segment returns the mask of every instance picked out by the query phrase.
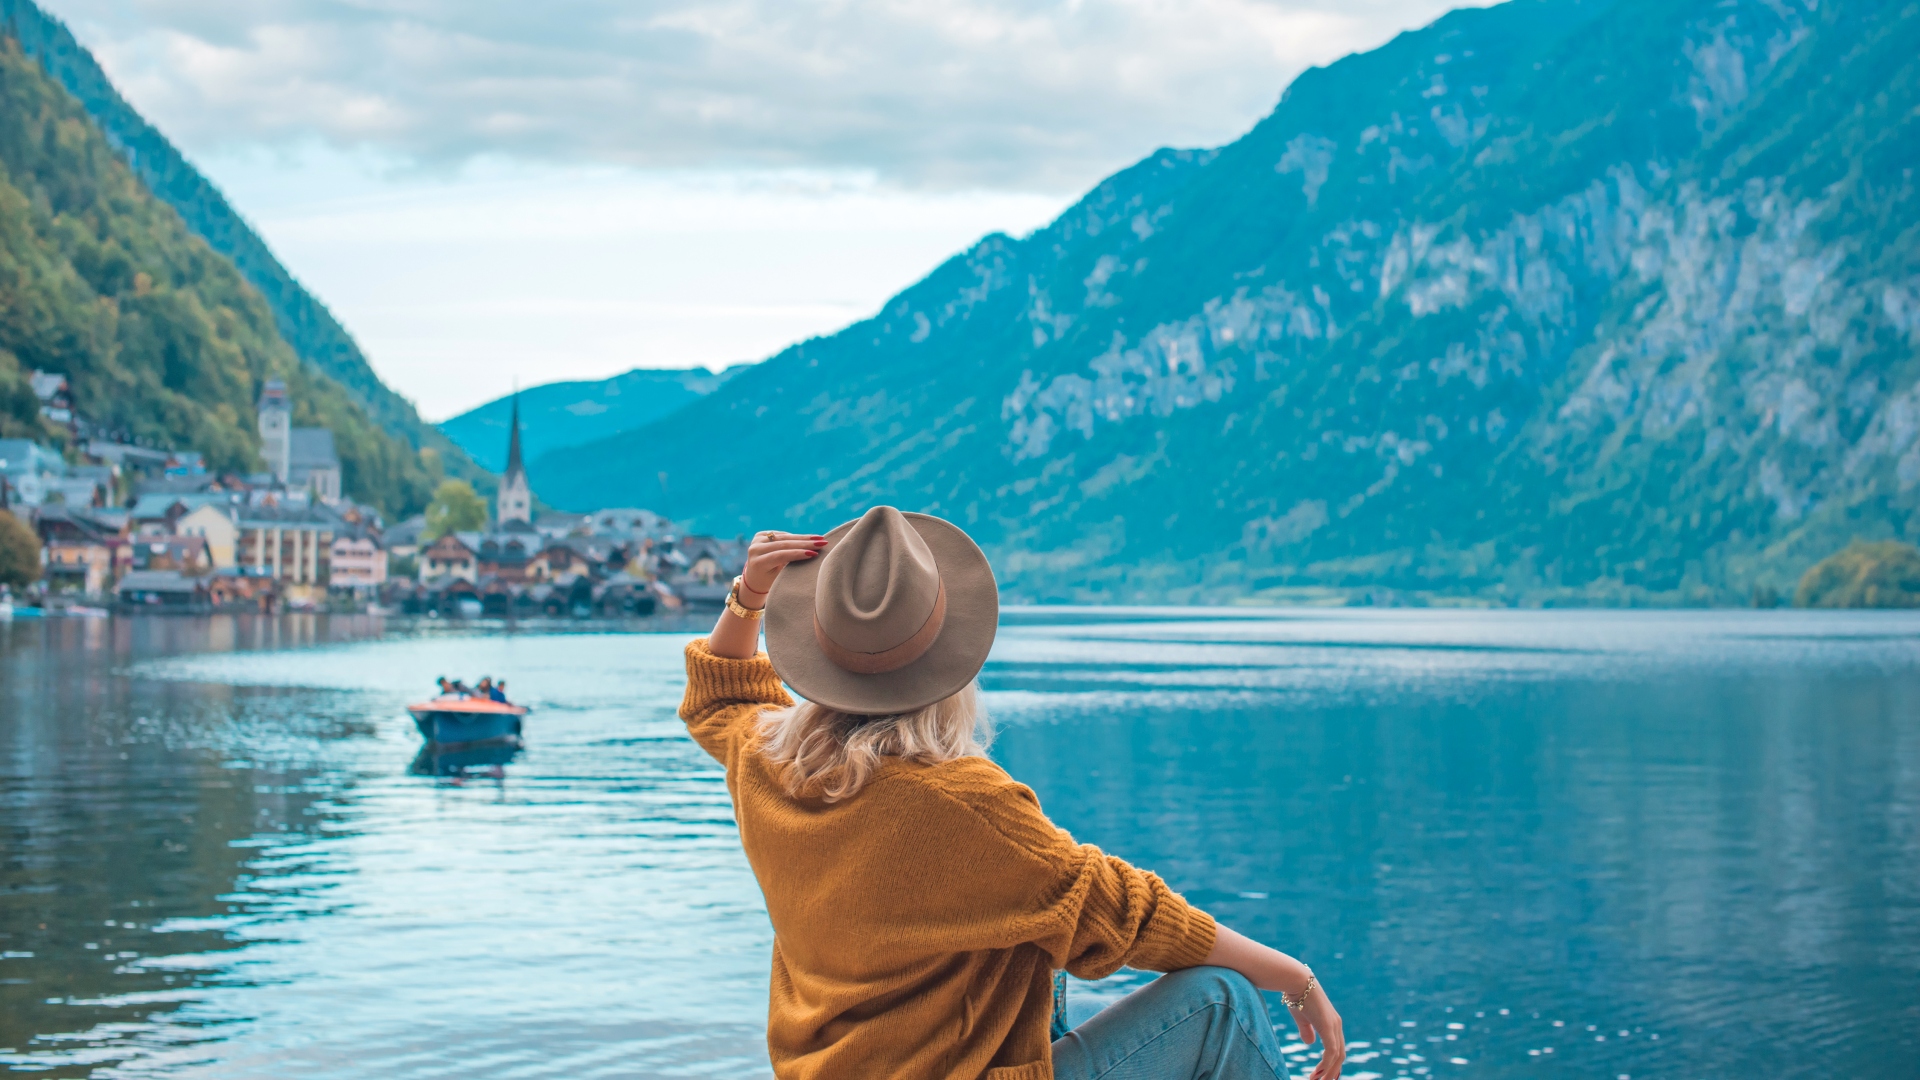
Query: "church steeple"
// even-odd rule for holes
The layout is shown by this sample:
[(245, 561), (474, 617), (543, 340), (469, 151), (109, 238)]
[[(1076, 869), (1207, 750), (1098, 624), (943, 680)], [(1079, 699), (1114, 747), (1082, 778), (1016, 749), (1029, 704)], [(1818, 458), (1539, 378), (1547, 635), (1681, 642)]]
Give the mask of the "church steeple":
[(524, 476), (524, 467), (522, 457), (521, 431), (518, 413), (518, 396), (516, 391), (513, 398), (511, 410), (509, 451), (504, 476), (511, 477), (518, 473)]
[(516, 390), (511, 407), (510, 438), (507, 462), (496, 499), (496, 526), (503, 528), (514, 522), (530, 525), (531, 497), (530, 486), (523, 463), (521, 430), (518, 412), (518, 395)]

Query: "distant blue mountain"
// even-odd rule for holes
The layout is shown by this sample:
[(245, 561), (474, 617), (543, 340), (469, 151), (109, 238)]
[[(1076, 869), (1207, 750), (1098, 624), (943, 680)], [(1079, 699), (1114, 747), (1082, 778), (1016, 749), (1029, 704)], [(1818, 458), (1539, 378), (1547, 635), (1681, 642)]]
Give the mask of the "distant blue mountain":
[[(706, 369), (636, 369), (605, 380), (556, 382), (519, 391), (524, 456), (537, 482), (539, 458), (545, 453), (620, 434), (666, 416), (718, 388), (730, 376), (748, 365), (739, 365), (717, 374)], [(512, 394), (487, 403), (437, 425), (444, 434), (486, 468), (497, 473), (505, 467)]]

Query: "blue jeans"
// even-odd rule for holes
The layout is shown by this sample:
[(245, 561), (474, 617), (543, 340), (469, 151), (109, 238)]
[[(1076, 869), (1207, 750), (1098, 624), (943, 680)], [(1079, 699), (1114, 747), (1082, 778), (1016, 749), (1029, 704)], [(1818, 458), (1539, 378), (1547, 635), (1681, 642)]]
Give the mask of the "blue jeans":
[(1167, 974), (1083, 1022), (1051, 1045), (1055, 1080), (1285, 1080), (1287, 1074), (1264, 1000), (1243, 975), (1220, 967), (1197, 967)]

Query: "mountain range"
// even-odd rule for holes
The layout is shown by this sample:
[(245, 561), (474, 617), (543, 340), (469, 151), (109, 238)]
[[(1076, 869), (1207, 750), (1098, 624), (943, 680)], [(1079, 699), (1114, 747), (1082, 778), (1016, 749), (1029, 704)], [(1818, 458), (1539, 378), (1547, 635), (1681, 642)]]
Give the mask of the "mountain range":
[(1302, 74), (1247, 135), (1220, 149), (1159, 151), (1103, 182), (1049, 225), (1024, 238), (990, 235), (843, 332), (796, 344), (665, 417), (628, 432), (547, 453), (531, 472), (536, 493), (562, 509), (658, 501), (660, 473), (670, 476), (674, 515), (718, 534), (778, 525), (820, 531), (880, 502), (942, 515), (965, 525), (993, 555), (1009, 597), (1035, 600), (1349, 598), (1366, 591), (1508, 603), (1699, 603), (1738, 601), (1763, 588), (1787, 593), (1803, 568), (1849, 541), (1920, 534), (1920, 6), (1904, 0), (1513, 0), (1451, 14), (1378, 48)]
[(497, 474), (505, 468), (511, 416), (517, 399), (525, 458), (533, 463), (552, 450), (584, 444), (644, 426), (714, 391), (728, 378), (748, 365), (738, 365), (717, 373), (703, 369), (635, 369), (605, 380), (548, 383), (491, 401), (437, 425), (442, 432), (483, 467)]

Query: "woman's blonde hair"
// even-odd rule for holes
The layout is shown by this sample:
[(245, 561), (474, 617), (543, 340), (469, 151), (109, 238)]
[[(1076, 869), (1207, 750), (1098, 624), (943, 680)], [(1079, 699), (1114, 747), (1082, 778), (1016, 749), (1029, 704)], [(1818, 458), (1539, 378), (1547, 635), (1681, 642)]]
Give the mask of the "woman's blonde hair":
[(848, 714), (807, 701), (761, 714), (759, 751), (776, 766), (790, 795), (819, 794), (829, 803), (852, 797), (863, 787), (884, 758), (897, 757), (927, 765), (986, 753), (993, 737), (992, 725), (979, 699), (978, 683), (972, 683), (943, 700), (909, 713), (877, 716)]

